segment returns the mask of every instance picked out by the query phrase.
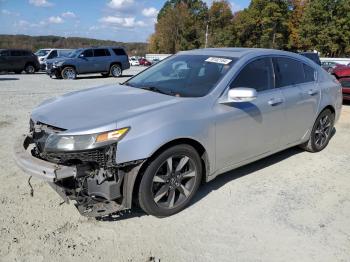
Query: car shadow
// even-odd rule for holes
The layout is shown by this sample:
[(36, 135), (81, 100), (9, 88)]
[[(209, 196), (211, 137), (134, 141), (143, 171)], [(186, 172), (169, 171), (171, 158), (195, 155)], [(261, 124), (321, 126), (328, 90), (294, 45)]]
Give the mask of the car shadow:
[(6, 81), (15, 80), (19, 80), (19, 78), (9, 77), (11, 78), (0, 78), (0, 81)]
[[(200, 201), (213, 191), (217, 190), (226, 184), (240, 178), (275, 164), (288, 158), (305, 151), (297, 147), (293, 147), (267, 157), (252, 163), (236, 169), (230, 171), (220, 175), (213, 180), (208, 183), (202, 184), (194, 197), (189, 205), (191, 206)], [(113, 222), (132, 218), (137, 217), (141, 217), (147, 215), (142, 209), (134, 206), (131, 210), (119, 212), (95, 219), (98, 221), (107, 222)]]
[(210, 192), (217, 190), (226, 184), (240, 178), (260, 170), (285, 160), (297, 154), (301, 153), (305, 151), (297, 147), (293, 147), (277, 153), (262, 159), (246, 165), (227, 172), (219, 175), (214, 180), (209, 182), (202, 185), (201, 186), (194, 198), (191, 202), (190, 206), (201, 200), (207, 196)]

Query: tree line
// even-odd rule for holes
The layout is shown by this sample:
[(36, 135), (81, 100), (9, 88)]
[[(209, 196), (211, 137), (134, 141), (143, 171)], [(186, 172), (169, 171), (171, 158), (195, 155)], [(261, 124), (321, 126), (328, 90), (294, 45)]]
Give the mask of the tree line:
[(291, 51), (311, 51), (316, 50), (324, 56), (350, 56), (350, 0), (252, 0), (249, 6), (243, 10), (234, 12), (228, 0), (215, 0), (209, 8), (203, 0), (167, 0), (158, 15), (154, 33), (149, 37), (149, 51), (157, 53), (175, 53), (181, 50), (208, 47), (243, 47), (272, 48)]
[(0, 49), (9, 48), (29, 49), (34, 52), (39, 49), (46, 48), (63, 48), (72, 49), (95, 46), (123, 46), (126, 50), (130, 56), (136, 55), (140, 55), (144, 56), (147, 51), (147, 43), (129, 43), (119, 42), (107, 40), (101, 40), (88, 38), (74, 37), (66, 37), (68, 38), (57, 36), (39, 36), (17, 35), (0, 35)]

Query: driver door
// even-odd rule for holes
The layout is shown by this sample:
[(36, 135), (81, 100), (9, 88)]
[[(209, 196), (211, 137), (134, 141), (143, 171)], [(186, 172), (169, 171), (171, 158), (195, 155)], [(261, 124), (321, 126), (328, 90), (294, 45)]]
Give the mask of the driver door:
[(216, 168), (221, 169), (237, 165), (243, 162), (249, 162), (249, 160), (274, 150), (278, 149), (284, 118), (284, 99), (281, 90), (275, 87), (272, 60), (271, 58), (260, 58), (248, 63), (243, 68), (231, 84), (229, 88), (247, 87), (256, 89), (258, 95), (254, 101), (246, 102), (216, 103), (215, 110), (217, 114), (216, 121)]
[(84, 51), (79, 55), (77, 63), (77, 69), (78, 73), (87, 73), (94, 72), (94, 65), (93, 61), (94, 57), (93, 58), (93, 53), (92, 49), (88, 49)]

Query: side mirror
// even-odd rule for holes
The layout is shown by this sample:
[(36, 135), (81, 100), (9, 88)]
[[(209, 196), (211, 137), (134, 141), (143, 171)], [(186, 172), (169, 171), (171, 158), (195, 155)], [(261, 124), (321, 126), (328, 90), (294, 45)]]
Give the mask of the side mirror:
[(253, 88), (244, 88), (238, 87), (240, 88), (234, 88), (229, 90), (228, 95), (228, 101), (226, 102), (249, 102), (254, 100), (257, 96), (257, 91)]

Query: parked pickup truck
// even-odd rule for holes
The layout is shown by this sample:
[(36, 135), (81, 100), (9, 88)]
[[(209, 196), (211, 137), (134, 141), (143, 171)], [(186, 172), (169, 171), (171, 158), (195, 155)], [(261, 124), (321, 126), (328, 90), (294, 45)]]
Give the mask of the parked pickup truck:
[(100, 73), (104, 76), (120, 77), (123, 70), (130, 68), (128, 56), (123, 48), (119, 47), (100, 47), (96, 48), (81, 48), (74, 51), (66, 57), (59, 58), (52, 63), (47, 62), (46, 70), (50, 77), (55, 76), (56, 78), (71, 79), (75, 79), (79, 73), (80, 74)]

